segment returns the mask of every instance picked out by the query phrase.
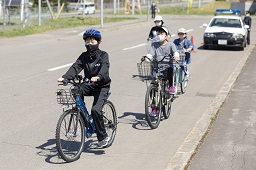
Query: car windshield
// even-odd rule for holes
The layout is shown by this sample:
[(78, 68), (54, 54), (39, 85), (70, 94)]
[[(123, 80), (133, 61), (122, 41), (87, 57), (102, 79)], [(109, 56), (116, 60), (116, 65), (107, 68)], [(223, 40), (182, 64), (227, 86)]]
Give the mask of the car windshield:
[(239, 19), (234, 19), (220, 18), (217, 18), (213, 19), (209, 26), (210, 27), (225, 27), (238, 28), (242, 28), (242, 27), (241, 23)]

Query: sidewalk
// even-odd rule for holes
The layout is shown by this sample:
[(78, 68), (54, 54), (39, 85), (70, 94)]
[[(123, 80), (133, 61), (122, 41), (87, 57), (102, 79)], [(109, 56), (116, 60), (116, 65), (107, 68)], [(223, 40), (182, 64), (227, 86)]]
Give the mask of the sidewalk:
[(256, 73), (256, 69), (255, 65), (256, 61), (256, 48), (254, 48), (251, 54), (237, 79), (221, 109), (218, 114), (218, 116), (210, 129), (208, 134), (192, 160), (188, 168), (190, 170), (256, 170)]

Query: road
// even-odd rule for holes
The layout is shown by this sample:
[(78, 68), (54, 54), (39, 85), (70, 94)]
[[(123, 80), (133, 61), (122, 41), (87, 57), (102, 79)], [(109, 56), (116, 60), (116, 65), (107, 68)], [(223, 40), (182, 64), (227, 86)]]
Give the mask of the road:
[[(0, 55), (1, 111), (0, 127), (1, 131), (0, 138), (1, 161), (0, 169), (75, 169), (80, 168), (97, 169), (149, 170), (164, 169), (167, 164), (201, 117), (203, 113), (210, 105), (221, 88), (235, 68), (246, 51), (242, 51), (230, 49), (215, 49), (205, 50), (201, 49), (204, 29), (200, 26), (204, 23), (208, 23), (211, 17), (194, 17), (164, 16), (165, 22), (172, 35), (171, 40), (177, 38), (176, 31), (180, 26), (189, 29), (188, 37), (193, 36), (196, 50), (192, 55), (192, 62), (189, 66), (191, 78), (187, 92), (174, 101), (170, 119), (162, 121), (157, 129), (151, 131), (145, 120), (144, 113), (144, 99), (146, 88), (146, 84), (142, 82), (136, 77), (137, 73), (136, 63), (140, 62), (140, 57), (146, 53), (145, 40), (154, 21), (140, 23), (120, 29), (109, 27), (102, 30), (103, 38), (100, 48), (107, 51), (110, 56), (111, 67), (110, 72), (112, 80), (110, 99), (116, 107), (118, 118), (118, 126), (116, 138), (112, 146), (104, 150), (85, 148), (79, 160), (68, 164), (63, 162), (58, 156), (55, 145), (55, 130), (57, 121), (61, 114), (61, 107), (57, 104), (55, 93), (58, 87), (56, 80), (66, 72), (68, 67), (56, 68), (74, 62), (81, 52), (85, 50), (81, 34), (81, 27), (37, 35), (0, 40)], [(90, 109), (91, 99), (86, 97), (86, 102)], [(97, 142), (95, 136), (86, 144)], [(255, 37), (255, 32), (251, 32), (251, 37)], [(86, 25), (83, 29), (90, 28)]]

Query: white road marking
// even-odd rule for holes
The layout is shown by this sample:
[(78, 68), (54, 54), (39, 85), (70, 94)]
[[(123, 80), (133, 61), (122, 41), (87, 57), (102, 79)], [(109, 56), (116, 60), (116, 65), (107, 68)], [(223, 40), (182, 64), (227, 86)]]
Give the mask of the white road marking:
[(144, 43), (134, 46), (122, 49), (125, 50), (123, 51), (133, 49), (139, 47), (147, 45), (145, 44), (147, 43)]
[(67, 67), (71, 66), (73, 63), (69, 63), (71, 64), (67, 64), (60, 66), (49, 69), (47, 70), (49, 71), (53, 71)]
[[(55, 67), (47, 70), (49, 71), (53, 71), (61, 69), (66, 67), (70, 67), (73, 63), (69, 63), (71, 64), (68, 64), (56, 67)], [(126, 48), (123, 49), (123, 51), (132, 49), (137, 48), (143, 46), (147, 45), (145, 44), (147, 43), (144, 43), (134, 46)], [(186, 31), (189, 32), (193, 31), (193, 29), (189, 29), (189, 30)], [(171, 37), (175, 37), (176, 35), (177, 34), (172, 34)]]

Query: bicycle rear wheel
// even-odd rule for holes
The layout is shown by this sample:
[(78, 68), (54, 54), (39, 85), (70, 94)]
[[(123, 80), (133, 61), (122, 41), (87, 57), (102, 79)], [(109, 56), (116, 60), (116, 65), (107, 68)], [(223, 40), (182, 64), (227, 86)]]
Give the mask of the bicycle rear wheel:
[(67, 162), (70, 162), (78, 160), (83, 150), (85, 137), (85, 127), (84, 122), (78, 111), (71, 109), (64, 112), (59, 119), (56, 129), (56, 145), (59, 155), (60, 153), (61, 158)]
[(184, 94), (186, 92), (188, 80), (186, 79), (186, 75), (184, 71), (181, 69), (180, 70), (180, 77), (179, 78), (180, 86), (182, 94)]
[(114, 106), (112, 102), (108, 101), (106, 101), (103, 106), (102, 110), (104, 122), (105, 128), (109, 138), (111, 139), (109, 141), (107, 147), (111, 146), (115, 138), (117, 127), (117, 120), (116, 111)]
[(145, 98), (145, 110), (146, 120), (150, 127), (153, 129), (157, 128), (160, 122), (162, 109), (162, 103), (160, 97), (161, 97), (159, 92), (158, 94), (157, 86), (151, 83), (147, 89), (147, 90)]

